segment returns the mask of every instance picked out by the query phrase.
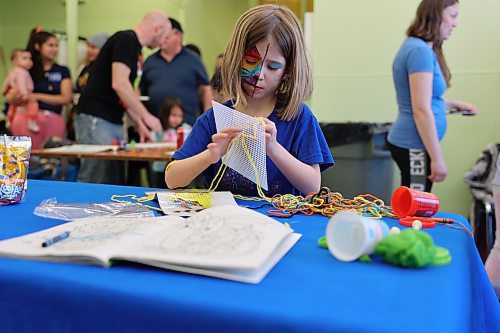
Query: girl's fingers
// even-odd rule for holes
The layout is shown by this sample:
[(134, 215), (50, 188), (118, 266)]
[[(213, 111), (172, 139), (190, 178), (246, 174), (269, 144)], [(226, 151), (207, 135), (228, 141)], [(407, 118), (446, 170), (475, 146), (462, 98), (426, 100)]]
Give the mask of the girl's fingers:
[(242, 129), (237, 127), (226, 127), (228, 128), (223, 128), (220, 133), (232, 134), (236, 134), (242, 131)]
[(217, 133), (213, 135), (212, 136), (212, 141), (214, 142), (226, 139), (227, 138), (229, 138), (229, 135), (225, 133)]

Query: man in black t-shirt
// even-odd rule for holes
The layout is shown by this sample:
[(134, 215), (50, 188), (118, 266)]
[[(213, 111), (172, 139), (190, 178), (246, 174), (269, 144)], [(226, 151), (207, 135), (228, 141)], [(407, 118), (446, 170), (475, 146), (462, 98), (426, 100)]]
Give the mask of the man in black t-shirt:
[[(146, 14), (137, 27), (133, 30), (119, 31), (109, 38), (102, 48), (91, 69), (87, 86), (80, 98), (77, 108), (77, 116), (75, 122), (77, 142), (84, 144), (110, 144), (114, 140), (121, 140), (125, 137), (122, 120), (126, 110), (136, 124), (141, 141), (150, 139), (149, 131), (161, 131), (161, 125), (159, 119), (149, 113), (140, 101), (138, 96), (133, 88), (133, 83), (136, 77), (142, 70), (142, 61), (141, 50), (143, 45), (152, 48), (159, 46), (171, 28), (171, 24), (164, 13), (160, 11), (153, 11)], [(78, 181), (100, 183), (123, 184), (122, 166), (118, 162), (91, 160), (82, 160)]]

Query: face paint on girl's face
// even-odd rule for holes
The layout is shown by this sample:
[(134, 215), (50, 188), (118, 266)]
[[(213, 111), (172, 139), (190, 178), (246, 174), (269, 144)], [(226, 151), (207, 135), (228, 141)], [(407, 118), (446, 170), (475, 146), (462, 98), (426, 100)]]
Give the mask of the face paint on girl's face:
[(273, 70), (282, 69), (285, 67), (284, 64), (271, 62), (268, 66), (269, 68)]
[[(263, 58), (261, 57), (259, 52), (256, 46), (254, 46), (250, 49), (245, 52), (242, 63), (241, 72), (241, 76), (243, 80), (254, 87), (254, 92), (257, 87), (257, 83), (265, 60), (266, 58), (269, 47), (269, 44), (266, 49), (266, 52)], [(253, 98), (253, 92), (252, 95)]]
[(255, 45), (253, 47), (245, 52), (242, 64), (242, 75), (241, 73), (242, 78), (246, 79), (259, 74), (263, 64), (262, 59)]

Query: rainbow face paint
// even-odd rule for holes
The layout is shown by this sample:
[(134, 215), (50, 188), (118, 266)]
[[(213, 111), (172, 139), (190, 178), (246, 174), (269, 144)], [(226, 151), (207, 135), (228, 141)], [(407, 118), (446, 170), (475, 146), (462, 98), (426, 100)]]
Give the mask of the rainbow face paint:
[(258, 77), (262, 68), (263, 63), (259, 52), (255, 45), (250, 49), (245, 52), (242, 64), (242, 69), (241, 67), (242, 72), (241, 77), (244, 79), (248, 79), (254, 77)]
[(245, 52), (242, 63), (241, 72), (241, 76), (244, 81), (250, 85), (254, 87), (252, 94), (252, 98), (255, 92), (258, 87), (257, 85), (262, 69), (265, 60), (269, 49), (269, 43), (266, 48), (266, 54), (262, 58), (256, 46), (254, 46)]

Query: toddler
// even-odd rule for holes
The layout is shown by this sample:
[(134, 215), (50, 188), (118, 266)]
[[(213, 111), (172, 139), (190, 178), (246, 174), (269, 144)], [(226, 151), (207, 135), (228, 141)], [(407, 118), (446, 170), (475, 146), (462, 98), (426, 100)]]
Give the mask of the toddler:
[(6, 126), (10, 127), (14, 118), (15, 113), (22, 108), (26, 109), (28, 121), (28, 129), (36, 133), (40, 130), (36, 120), (38, 111), (38, 104), (32, 95), (34, 86), (33, 81), (28, 71), (33, 65), (31, 54), (29, 51), (21, 49), (14, 49), (11, 54), (11, 59), (13, 63), (13, 67), (4, 81), (2, 93), (4, 95), (9, 92), (20, 95), (22, 99), (27, 103), (23, 106), (18, 106), (10, 105), (7, 114)]

